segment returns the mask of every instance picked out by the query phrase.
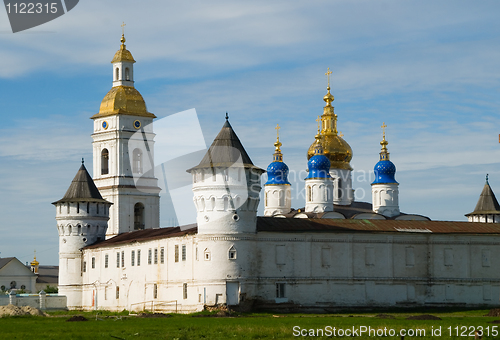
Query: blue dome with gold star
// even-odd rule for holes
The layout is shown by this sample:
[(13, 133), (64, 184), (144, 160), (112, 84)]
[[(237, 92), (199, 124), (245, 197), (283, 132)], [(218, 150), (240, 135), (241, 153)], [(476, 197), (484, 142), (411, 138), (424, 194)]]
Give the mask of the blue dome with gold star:
[(283, 161), (283, 156), (280, 148), (282, 144), (279, 140), (279, 130), (280, 128), (278, 124), (276, 128), (277, 132), (277, 140), (274, 144), (275, 148), (275, 152), (273, 155), (273, 162), (269, 165), (267, 169), (267, 173), (268, 179), (265, 185), (290, 185), (288, 178), (289, 169), (287, 165)]
[(374, 169), (375, 179), (372, 184), (395, 184), (399, 183), (395, 179), (396, 167), (389, 159), (389, 153), (387, 149), (388, 143), (385, 138), (385, 128), (386, 126), (385, 123), (381, 126), (384, 130), (383, 139), (380, 143), (382, 145), (382, 149), (380, 153), (380, 158), (379, 162), (375, 165)]
[(289, 169), (287, 165), (283, 162), (275, 162), (270, 163), (268, 167), (267, 166), (267, 171), (268, 179), (265, 185), (290, 185), (288, 178)]
[(381, 160), (376, 164), (374, 168), (375, 178), (374, 182), (371, 184), (381, 184), (398, 183), (395, 179), (396, 167), (390, 160)]
[(325, 157), (321, 141), (321, 135), (318, 133), (315, 138), (316, 138), (316, 144), (314, 148), (314, 156), (311, 157), (308, 162), (308, 169), (309, 173), (306, 179), (325, 178), (330, 178), (329, 170), (331, 165), (330, 161), (326, 155)]

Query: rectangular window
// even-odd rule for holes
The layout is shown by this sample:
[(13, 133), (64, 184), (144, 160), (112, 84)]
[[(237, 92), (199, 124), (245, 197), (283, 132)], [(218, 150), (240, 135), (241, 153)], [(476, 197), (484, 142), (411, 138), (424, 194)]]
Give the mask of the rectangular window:
[(134, 266), (135, 264), (135, 252), (133, 249), (131, 252), (131, 266)]
[(414, 247), (406, 247), (406, 266), (410, 266), (409, 267), (416, 265), (415, 264)]
[(152, 249), (149, 249), (148, 252), (148, 265), (151, 265), (152, 263)]
[(451, 248), (447, 248), (445, 249), (444, 250), (444, 265), (447, 266), (453, 266), (453, 251)]
[(104, 287), (104, 299), (107, 300), (107, 287)]
[(86, 272), (86, 261), (84, 261), (83, 264), (83, 272)]
[(482, 266), (485, 267), (490, 267), (490, 250), (488, 249), (483, 249), (482, 252)]
[(158, 294), (156, 293), (158, 293), (157, 290), (157, 284), (154, 284), (153, 297), (155, 299), (157, 299)]
[(374, 266), (374, 258), (375, 260), (374, 252), (374, 248), (372, 247), (366, 247), (365, 250), (365, 265), (368, 266)]
[(186, 245), (182, 245), (182, 261), (186, 261)]
[(160, 250), (160, 263), (163, 264), (164, 264), (164, 253), (165, 255), (164, 247), (161, 247)]
[(120, 266), (120, 254), (118, 251), (116, 254), (117, 256), (116, 267), (119, 268)]
[(121, 267), (124, 267), (125, 265), (125, 260), (124, 251), (122, 251), (121, 254)]
[(157, 264), (158, 262), (158, 250), (156, 247), (154, 250), (154, 264)]
[(116, 299), (119, 299), (119, 287), (116, 287)]
[(276, 264), (279, 265), (284, 265), (285, 263), (285, 245), (276, 245), (275, 250), (276, 248)]
[(285, 283), (276, 283), (276, 298), (285, 298)]
[(140, 266), (141, 260), (141, 250), (137, 250), (137, 266)]
[(196, 247), (195, 252), (195, 258), (197, 262), (199, 259), (198, 251), (198, 247)]
[(183, 283), (183, 299), (187, 299), (187, 283)]
[(105, 256), (105, 268), (108, 268), (109, 262), (109, 256), (107, 253)]
[(177, 245), (175, 245), (175, 262), (179, 262), (179, 246)]
[(95, 269), (95, 257), (92, 257), (92, 261), (91, 259), (92, 263), (92, 269)]

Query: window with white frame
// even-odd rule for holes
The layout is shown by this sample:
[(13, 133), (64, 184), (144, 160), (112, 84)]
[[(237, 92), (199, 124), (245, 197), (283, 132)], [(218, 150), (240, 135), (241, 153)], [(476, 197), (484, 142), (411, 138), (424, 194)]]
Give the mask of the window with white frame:
[(182, 247), (182, 261), (186, 261), (186, 245), (183, 244)]
[(157, 264), (158, 262), (158, 250), (156, 247), (154, 250), (154, 264)]
[(233, 260), (235, 260), (237, 255), (236, 249), (235, 249), (233, 245), (229, 250), (228, 253), (228, 259)]
[(152, 263), (152, 249), (150, 249), (152, 248), (148, 249), (148, 265), (151, 265)]
[(140, 266), (141, 262), (141, 250), (139, 250), (141, 249), (137, 250), (137, 266)]
[(132, 250), (131, 253), (131, 266), (134, 266), (135, 264), (135, 250)]
[(108, 268), (109, 262), (109, 255), (107, 254), (105, 254), (105, 268)]
[(160, 263), (163, 264), (164, 264), (165, 256), (165, 252), (164, 247), (161, 247), (160, 250)]

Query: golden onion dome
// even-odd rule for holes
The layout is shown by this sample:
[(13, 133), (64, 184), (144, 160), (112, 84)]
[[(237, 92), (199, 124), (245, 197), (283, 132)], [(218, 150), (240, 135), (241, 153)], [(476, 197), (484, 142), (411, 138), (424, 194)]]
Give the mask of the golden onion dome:
[(141, 94), (134, 87), (121, 85), (113, 87), (111, 89), (102, 100), (99, 113), (90, 118), (96, 118), (118, 114), (140, 116), (152, 118), (156, 118), (155, 115), (147, 111), (145, 102)]
[[(334, 99), (333, 95), (330, 92), (330, 85), (327, 88), (327, 93), (323, 98), (326, 103), (323, 114), (321, 117), (321, 124), (322, 128), (321, 130), (322, 142), (324, 153), (329, 159), (331, 164), (330, 169), (338, 169), (353, 170), (350, 164), (353, 154), (350, 145), (338, 134), (337, 127), (337, 116), (334, 112), (334, 109), (331, 103)], [(313, 142), (309, 148), (307, 154), (307, 158), (310, 159), (314, 154), (316, 142)]]
[(135, 63), (135, 61), (130, 51), (126, 49), (125, 41), (126, 41), (124, 36), (122, 33), (121, 43), (122, 43), (119, 50), (115, 53), (114, 57), (111, 63), (126, 61), (130, 62)]

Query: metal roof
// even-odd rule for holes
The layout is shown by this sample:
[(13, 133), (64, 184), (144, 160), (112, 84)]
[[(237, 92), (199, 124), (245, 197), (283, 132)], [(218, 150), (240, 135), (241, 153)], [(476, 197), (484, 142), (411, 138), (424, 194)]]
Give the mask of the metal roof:
[(0, 269), (1, 269), (5, 266), (11, 261), (16, 258), (14, 257), (8, 257), (6, 258), (0, 258)]
[(466, 216), (473, 215), (496, 214), (500, 214), (500, 206), (487, 180), (484, 186), (477, 204), (473, 212), (465, 215)]
[(221, 167), (232, 167), (242, 166), (264, 172), (266, 171), (259, 168), (254, 165), (226, 117), (226, 121), (202, 160), (197, 166), (187, 170), (189, 172), (195, 169)]
[(87, 201), (96, 202), (100, 202), (112, 204), (104, 199), (102, 197), (94, 182), (85, 167), (83, 163), (82, 164), (76, 175), (72, 181), (66, 193), (63, 198), (57, 201), (52, 203), (53, 204), (69, 202)]
[(193, 234), (197, 232), (197, 228), (196, 224), (192, 224), (187, 226), (179, 227), (148, 229), (135, 231), (123, 233), (118, 235), (114, 237), (98, 243), (84, 247), (84, 249), (92, 249), (104, 247), (111, 247), (124, 244), (128, 244), (136, 242), (143, 242), (157, 239), (161, 239), (181, 236), (189, 234)]
[(329, 219), (311, 219), (289, 218), (257, 217), (257, 232), (334, 232), (338, 233), (351, 232), (391, 232), (400, 233), (402, 232), (448, 234), (500, 234), (500, 224), (494, 223), (465, 222), (449, 221), (418, 221), (396, 220), (381, 220)]

